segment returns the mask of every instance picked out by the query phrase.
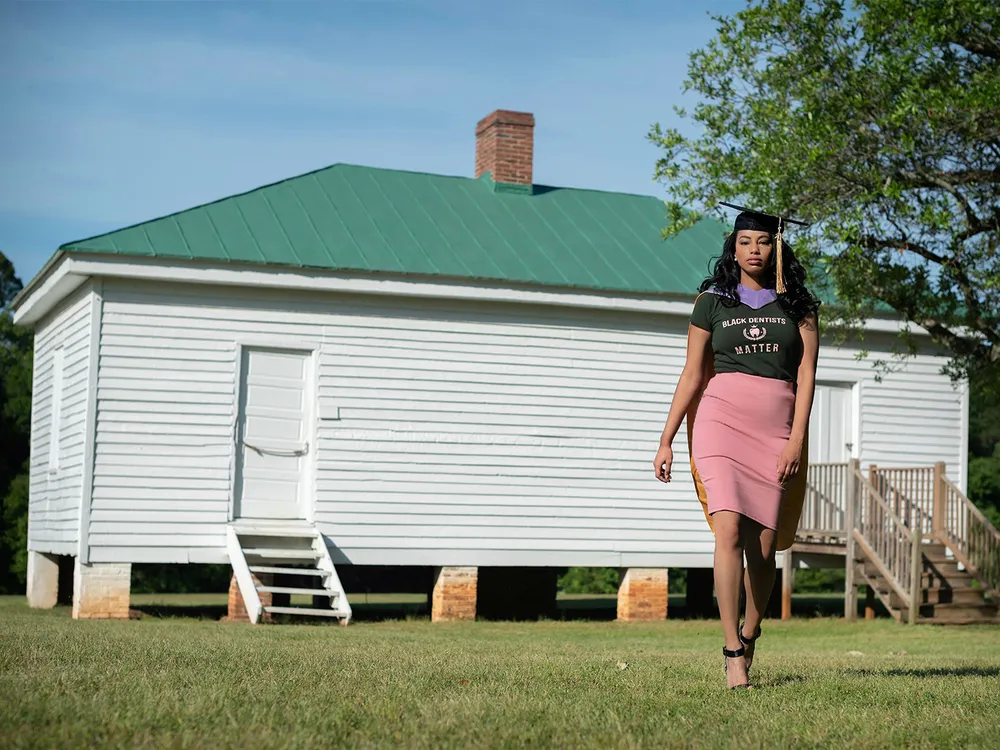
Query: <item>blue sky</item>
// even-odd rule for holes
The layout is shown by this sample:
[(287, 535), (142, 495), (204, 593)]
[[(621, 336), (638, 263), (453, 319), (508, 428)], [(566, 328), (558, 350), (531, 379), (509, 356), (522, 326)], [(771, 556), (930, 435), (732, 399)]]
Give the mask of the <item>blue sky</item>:
[(677, 0), (503, 0), (371, 0), (351, 2), (145, 2), (0, 2), (0, 246), (26, 283), (62, 243), (138, 222), (338, 162), (472, 176), (475, 122), (498, 107), (535, 113), (535, 182), (660, 195), (663, 189), (651, 180), (657, 151), (645, 138), (652, 122), (677, 125), (671, 105), (693, 103), (680, 92), (689, 54), (712, 38), (715, 26), (707, 12), (732, 13), (745, 4), (739, 0), (688, 3)]

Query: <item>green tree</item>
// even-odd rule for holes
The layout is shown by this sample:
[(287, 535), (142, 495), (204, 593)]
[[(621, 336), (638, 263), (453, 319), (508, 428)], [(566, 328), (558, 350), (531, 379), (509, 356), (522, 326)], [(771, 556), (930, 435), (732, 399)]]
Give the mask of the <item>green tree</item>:
[[(852, 331), (881, 304), (892, 307), (911, 323), (924, 328), (950, 355), (949, 374), (1000, 387), (1000, 3), (984, 0), (761, 0), (730, 17), (716, 17), (718, 35), (691, 56), (684, 88), (699, 95), (691, 116), (679, 109), (678, 116), (692, 120), (700, 134), (689, 138), (676, 129), (653, 125), (649, 137), (663, 149), (655, 171), (670, 192), (668, 235), (699, 219), (687, 206), (714, 210), (719, 200), (746, 204), (814, 222), (794, 240), (813, 273), (814, 284), (829, 282), (837, 297), (836, 321)], [(902, 353), (913, 351), (904, 332)]]
[(28, 507), (28, 466), (30, 431), (33, 337), (31, 331), (14, 325), (10, 304), (22, 286), (9, 260), (0, 252), (0, 443), (4, 448), (0, 455), (0, 500), (2, 504), (0, 515), (0, 592), (12, 592), (22, 589), (26, 573), (27, 515)]
[(992, 389), (975, 380), (971, 384), (969, 428), (969, 439), (970, 451), (968, 469), (968, 491), (970, 499), (979, 506), (995, 527), (1000, 528), (1000, 398), (996, 398)]
[(571, 594), (612, 594), (618, 592), (619, 574), (617, 568), (603, 567), (574, 567), (568, 569), (558, 580), (557, 584), (560, 591)]

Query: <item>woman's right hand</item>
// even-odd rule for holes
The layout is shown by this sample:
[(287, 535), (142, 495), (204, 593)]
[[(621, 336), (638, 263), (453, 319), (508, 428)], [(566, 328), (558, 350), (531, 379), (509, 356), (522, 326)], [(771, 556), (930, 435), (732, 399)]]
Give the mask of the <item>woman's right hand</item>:
[(654, 472), (657, 479), (665, 483), (671, 482), (671, 468), (673, 455), (671, 446), (661, 444), (656, 454), (654, 461)]

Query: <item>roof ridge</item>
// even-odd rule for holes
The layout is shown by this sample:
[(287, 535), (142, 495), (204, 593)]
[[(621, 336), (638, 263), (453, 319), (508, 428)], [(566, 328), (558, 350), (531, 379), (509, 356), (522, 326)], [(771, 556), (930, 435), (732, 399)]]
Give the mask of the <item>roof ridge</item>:
[(172, 218), (218, 204), (257, 193), (299, 179), (313, 176), (339, 168), (347, 168), (399, 173), (441, 178), (471, 180), (475, 178), (458, 175), (448, 175), (436, 173), (371, 166), (344, 162), (337, 162), (325, 166), (270, 182), (239, 192), (201, 203), (182, 209), (121, 226), (93, 235), (64, 243), (56, 249), (65, 250), (111, 234), (141, 227), (159, 221)]
[(721, 248), (725, 226), (712, 216), (702, 216), (696, 225), (669, 239), (662, 235), (669, 218), (663, 200), (654, 196), (595, 189), (536, 185), (532, 197), (504, 195), (488, 188), (487, 178), (432, 173), (339, 162), (63, 245), (58, 251), (189, 260), (204, 260), (345, 271), (389, 272), (425, 276), (481, 279), (626, 292), (680, 293), (698, 286), (706, 274), (701, 268)]
[[(313, 176), (339, 168), (360, 169), (364, 170), (475, 182), (483, 179), (461, 175), (452, 175), (425, 171), (373, 166), (346, 162), (336, 162), (331, 164), (281, 179), (259, 185), (243, 191), (118, 227), (86, 237), (64, 243), (56, 249), (65, 250), (116, 233), (136, 228), (159, 221), (172, 218), (228, 201), (246, 196), (303, 178)], [(654, 200), (662, 200), (651, 195), (594, 188), (565, 186), (534, 183), (535, 195), (543, 195), (548, 192), (559, 191), (568, 191)]]

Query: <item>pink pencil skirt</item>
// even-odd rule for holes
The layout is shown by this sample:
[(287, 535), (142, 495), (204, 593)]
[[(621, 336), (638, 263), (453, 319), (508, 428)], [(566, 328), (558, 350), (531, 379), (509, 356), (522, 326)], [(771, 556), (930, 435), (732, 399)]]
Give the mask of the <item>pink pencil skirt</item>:
[(738, 373), (718, 373), (710, 380), (697, 409), (692, 436), (692, 456), (707, 495), (709, 513), (732, 511), (743, 515), (770, 529), (777, 529), (783, 487), (778, 478), (777, 461), (789, 438), (793, 419), (795, 398), (792, 382)]

